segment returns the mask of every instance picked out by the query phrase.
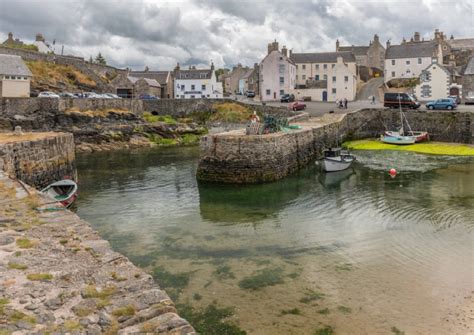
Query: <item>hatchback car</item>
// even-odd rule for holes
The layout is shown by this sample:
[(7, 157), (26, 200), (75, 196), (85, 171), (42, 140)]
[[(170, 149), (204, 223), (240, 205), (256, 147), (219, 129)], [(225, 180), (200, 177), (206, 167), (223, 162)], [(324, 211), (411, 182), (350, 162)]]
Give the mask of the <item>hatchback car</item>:
[(306, 109), (306, 104), (302, 103), (303, 102), (295, 101), (297, 102), (293, 102), (288, 105), (288, 109), (293, 111), (302, 110)]
[(291, 102), (295, 101), (295, 96), (292, 94), (283, 94), (281, 97), (280, 101), (283, 102)]
[(461, 98), (459, 96), (455, 95), (451, 95), (447, 97), (451, 99), (458, 105), (461, 104)]
[(457, 107), (456, 103), (451, 99), (447, 98), (445, 99), (440, 99), (426, 103), (426, 107), (431, 110), (438, 109), (444, 109), (451, 110)]
[(245, 92), (245, 96), (249, 98), (252, 97), (252, 98), (255, 97), (255, 92), (251, 90), (249, 90)]
[(153, 95), (148, 94), (144, 94), (139, 96), (139, 99), (146, 100), (158, 100), (158, 97), (157, 97)]

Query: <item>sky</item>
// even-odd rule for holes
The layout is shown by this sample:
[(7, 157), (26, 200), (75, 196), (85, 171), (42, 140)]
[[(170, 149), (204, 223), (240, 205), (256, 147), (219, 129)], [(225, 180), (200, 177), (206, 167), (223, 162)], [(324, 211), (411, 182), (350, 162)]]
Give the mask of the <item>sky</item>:
[(215, 0), (0, 0), (0, 43), (7, 38), (8, 31), (27, 43), (33, 41), (35, 34), (41, 32), (49, 43), (56, 39), (55, 52), (60, 53), (64, 45), (64, 53), (88, 58), (101, 52), (109, 64), (119, 67), (140, 70), (147, 66), (152, 70), (172, 70), (178, 61), (183, 66), (194, 65), (200, 67), (208, 67), (212, 60), (217, 67), (232, 67), (239, 63), (250, 66), (259, 61), (265, 56), (268, 43), (275, 40), (296, 52), (314, 52), (335, 51), (335, 42), (338, 38), (342, 45), (367, 45), (377, 32), (383, 45), (389, 38), (392, 44), (399, 44), (403, 37), (409, 39), (416, 30), (426, 39), (430, 39), (436, 27), (449, 36), (453, 34), (455, 38), (474, 37), (473, 7), (474, 0), (443, 1), (429, 0), (299, 0), (291, 1), (269, 0), (237, 1)]

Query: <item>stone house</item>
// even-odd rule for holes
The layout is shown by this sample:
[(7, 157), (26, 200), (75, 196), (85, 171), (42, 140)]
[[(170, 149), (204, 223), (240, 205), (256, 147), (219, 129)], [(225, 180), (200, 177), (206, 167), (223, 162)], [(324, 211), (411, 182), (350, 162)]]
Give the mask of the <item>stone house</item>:
[(225, 92), (228, 93), (238, 93), (239, 91), (239, 82), (243, 77), (249, 70), (249, 68), (248, 67), (244, 67), (240, 64), (239, 64), (233, 68), (232, 71), (227, 74), (224, 78), (224, 82)]
[(340, 46), (339, 40), (336, 41), (336, 52), (351, 52), (355, 55), (356, 63), (359, 67), (360, 66), (382, 70), (384, 69), (385, 51), (385, 47), (380, 43), (379, 36), (375, 33), (373, 40), (369, 42), (369, 46)]
[(471, 56), (469, 60), (462, 70), (462, 77), (463, 91), (462, 95), (463, 99), (466, 99), (466, 97), (474, 97), (474, 56)]
[(386, 83), (393, 79), (397, 79), (418, 78), (423, 70), (432, 64), (434, 58), (438, 64), (442, 64), (443, 60), (441, 45), (435, 41), (421, 41), (419, 35), (415, 35), (414, 41), (406, 42), (405, 40), (399, 45), (391, 45), (388, 40), (385, 59), (384, 82)]
[(54, 51), (52, 47), (49, 43), (47, 43), (45, 39), (41, 33), (37, 33), (39, 34), (36, 34), (35, 40), (32, 44), (36, 46), (37, 47), (39, 52), (44, 53), (54, 53)]
[(435, 61), (423, 70), (420, 76), (420, 83), (415, 88), (415, 93), (420, 101), (425, 101), (445, 98), (450, 95), (461, 95), (462, 87), (457, 81), (457, 77), (456, 72), (446, 66), (445, 66)]
[(159, 98), (161, 97), (161, 87), (159, 83), (154, 79), (146, 78), (141, 78), (128, 75), (124, 74), (118, 74), (110, 83), (116, 88), (116, 94), (123, 98), (138, 98), (142, 95), (146, 94), (155, 96)]
[(282, 95), (289, 92), (295, 88), (296, 84), (296, 66), (293, 60), (288, 55), (288, 50), (284, 45), (280, 52), (278, 41), (273, 42), (268, 44), (267, 54), (259, 64), (259, 81), (260, 99), (263, 101), (279, 101)]
[(244, 75), (239, 81), (239, 94), (243, 94), (247, 91), (254, 91), (256, 95), (257, 95), (259, 91), (258, 87), (259, 81), (259, 64), (255, 63), (253, 68), (248, 70)]
[(130, 75), (134, 77), (143, 78), (153, 79), (157, 81), (160, 85), (161, 89), (159, 96), (162, 98), (167, 98), (169, 99), (174, 97), (173, 90), (174, 87), (173, 82), (173, 71), (151, 71), (145, 70), (147, 71), (130, 71)]
[(13, 37), (13, 33), (9, 31), (7, 40), (5, 40), (2, 44), (2, 45), (15, 47), (16, 46), (20, 46), (24, 45), (24, 42), (17, 38), (14, 39)]
[(174, 82), (174, 97), (177, 99), (195, 99), (204, 98), (219, 99), (223, 98), (223, 87), (222, 82), (217, 82), (214, 65), (212, 63), (210, 69), (198, 69), (191, 65), (188, 70), (182, 70), (178, 64), (173, 72)]
[(0, 54), (0, 98), (30, 97), (30, 87), (32, 74), (20, 56)]

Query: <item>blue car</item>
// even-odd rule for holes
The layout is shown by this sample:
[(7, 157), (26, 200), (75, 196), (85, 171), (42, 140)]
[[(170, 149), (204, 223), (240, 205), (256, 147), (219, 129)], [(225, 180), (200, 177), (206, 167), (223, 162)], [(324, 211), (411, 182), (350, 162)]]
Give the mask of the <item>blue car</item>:
[(439, 99), (434, 101), (428, 102), (425, 107), (431, 110), (438, 109), (444, 109), (451, 110), (457, 107), (456, 103), (451, 99), (447, 98), (445, 99)]

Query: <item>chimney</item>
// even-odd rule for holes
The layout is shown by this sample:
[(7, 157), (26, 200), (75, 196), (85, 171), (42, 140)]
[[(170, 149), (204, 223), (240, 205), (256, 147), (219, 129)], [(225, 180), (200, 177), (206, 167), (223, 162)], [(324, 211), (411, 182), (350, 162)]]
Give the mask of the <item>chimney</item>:
[(340, 43), (338, 39), (336, 41), (336, 52), (340, 51), (339, 50)]
[(434, 36), (435, 40), (439, 40), (440, 38), (440, 34), (439, 29), (435, 29), (435, 31)]
[(8, 34), (8, 39), (9, 41), (13, 41), (13, 34), (14, 33), (10, 32)]
[(213, 62), (211, 62), (211, 71), (214, 71), (215, 67)]
[(273, 42), (268, 44), (268, 54), (269, 54), (273, 51), (278, 51), (279, 49), (279, 45), (277, 41), (276, 40)]
[(289, 57), (292, 58), (292, 57), (293, 52), (291, 48), (289, 51)]
[(379, 43), (379, 36), (376, 34), (374, 34), (374, 43)]
[(454, 38), (453, 34), (452, 36), (451, 34), (450, 39), (453, 40)]
[(403, 39), (401, 43), (402, 44), (406, 44), (406, 40), (403, 36)]
[(419, 32), (415, 32), (414, 35), (414, 41), (416, 42), (420, 42), (420, 34)]
[(41, 33), (37, 33), (36, 36), (36, 41), (39, 41), (44, 42), (45, 40), (42, 34)]
[(386, 49), (388, 49), (389, 48), (391, 44), (390, 45), (390, 40), (387, 40), (386, 45)]
[(174, 70), (175, 71), (180, 71), (180, 67), (179, 62), (178, 62)]
[(288, 57), (288, 49), (285, 47), (287, 46), (283, 46), (281, 50), (282, 54), (286, 57)]

